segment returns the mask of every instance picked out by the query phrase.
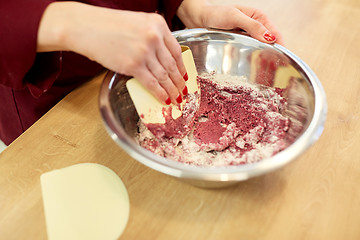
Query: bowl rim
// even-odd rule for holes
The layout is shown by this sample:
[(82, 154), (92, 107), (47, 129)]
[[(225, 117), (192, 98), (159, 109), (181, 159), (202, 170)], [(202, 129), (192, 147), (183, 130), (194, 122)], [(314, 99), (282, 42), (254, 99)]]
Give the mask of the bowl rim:
[(290, 146), (271, 157), (249, 164), (230, 166), (219, 166), (213, 167), (195, 166), (177, 162), (157, 155), (139, 146), (132, 138), (127, 135), (122, 127), (117, 122), (112, 110), (108, 96), (115, 82), (116, 78), (128, 78), (130, 77), (109, 71), (107, 73), (100, 88), (99, 101), (99, 106), (103, 122), (107, 131), (112, 139), (132, 157), (143, 164), (153, 169), (171, 176), (181, 178), (212, 181), (240, 181), (278, 169), (298, 157), (318, 139), (323, 131), (327, 114), (327, 105), (325, 92), (320, 81), (308, 65), (288, 49), (276, 43), (271, 45), (264, 43), (238, 32), (200, 28), (198, 29), (189, 29), (172, 32), (175, 37), (184, 34), (188, 34), (209, 33), (214, 34), (218, 33), (225, 34), (229, 34), (238, 40), (253, 41), (263, 46), (269, 47), (281, 52), (300, 66), (304, 74), (309, 80), (312, 85), (314, 93), (314, 112), (313, 117), (307, 128)]

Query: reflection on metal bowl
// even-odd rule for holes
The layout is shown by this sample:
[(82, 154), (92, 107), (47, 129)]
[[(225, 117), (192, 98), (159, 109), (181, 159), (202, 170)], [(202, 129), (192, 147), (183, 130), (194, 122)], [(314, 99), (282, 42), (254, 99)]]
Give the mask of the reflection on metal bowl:
[(134, 139), (138, 131), (137, 124), (139, 118), (125, 86), (126, 80), (130, 78), (110, 71), (106, 76), (100, 90), (100, 109), (106, 127), (112, 139), (136, 160), (153, 169), (197, 186), (206, 187), (223, 187), (278, 169), (296, 158), (306, 151), (321, 135), (326, 118), (327, 106), (325, 93), (320, 82), (310, 68), (300, 59), (284, 47), (276, 44), (272, 45), (263, 43), (244, 35), (226, 31), (202, 29), (193, 29), (174, 32), (173, 34), (181, 45), (186, 45), (191, 48), (198, 73), (210, 72), (215, 71), (222, 74), (245, 76), (252, 82), (272, 87), (282, 88), (288, 102), (287, 114), (302, 123), (301, 132), (296, 129), (289, 129), (288, 137), (293, 143), (284, 150), (267, 159), (254, 163), (236, 166), (218, 167), (207, 167), (191, 166), (161, 157), (139, 146)]

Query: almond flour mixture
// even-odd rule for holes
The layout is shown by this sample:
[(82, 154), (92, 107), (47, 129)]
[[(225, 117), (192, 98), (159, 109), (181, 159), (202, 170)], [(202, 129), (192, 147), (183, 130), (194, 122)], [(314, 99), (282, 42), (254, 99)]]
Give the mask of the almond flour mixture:
[(187, 96), (185, 108), (192, 111), (185, 112), (179, 120), (173, 120), (171, 129), (177, 129), (176, 122), (183, 122), (186, 118), (188, 123), (185, 128), (189, 130), (184, 137), (179, 130), (177, 137), (169, 137), (161, 131), (161, 124), (148, 126), (139, 121), (139, 128), (138, 141), (141, 146), (161, 156), (188, 164), (202, 166), (221, 166), (236, 165), (260, 161), (265, 158), (269, 157), (286, 148), (290, 143), (286, 140), (286, 134), (291, 123), (290, 119), (284, 115), (287, 102), (282, 96), (282, 90), (256, 85), (248, 82), (245, 78), (212, 73), (198, 76), (201, 91), (200, 106), (195, 108), (194, 96)]

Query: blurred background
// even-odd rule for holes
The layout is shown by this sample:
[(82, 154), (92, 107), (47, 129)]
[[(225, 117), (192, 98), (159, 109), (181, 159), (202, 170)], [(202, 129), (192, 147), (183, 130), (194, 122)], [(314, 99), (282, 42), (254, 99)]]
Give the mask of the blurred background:
[(2, 152), (6, 147), (6, 146), (0, 139), (0, 152)]

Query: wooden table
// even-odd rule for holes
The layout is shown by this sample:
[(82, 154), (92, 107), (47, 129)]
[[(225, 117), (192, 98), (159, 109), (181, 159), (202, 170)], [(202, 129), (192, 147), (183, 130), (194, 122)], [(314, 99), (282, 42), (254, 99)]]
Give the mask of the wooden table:
[[(0, 239), (46, 239), (46, 231), (40, 185), (40, 175), (45, 172), (82, 162), (96, 162), (111, 168), (120, 176), (127, 188), (131, 202), (130, 219), (121, 239), (306, 239), (360, 239), (360, 109), (358, 105), (360, 99), (360, 0), (271, 0), (258, 0), (248, 3), (263, 10), (283, 33), (287, 47), (307, 63), (314, 71), (322, 82), (328, 97), (328, 116), (324, 132), (319, 140), (300, 158), (278, 171), (243, 182), (233, 187), (216, 190), (196, 188), (150, 169), (135, 161), (114, 143), (105, 131), (98, 109), (98, 94), (103, 75), (97, 77), (69, 95), (0, 154)], [(222, 0), (224, 4), (234, 2)]]

